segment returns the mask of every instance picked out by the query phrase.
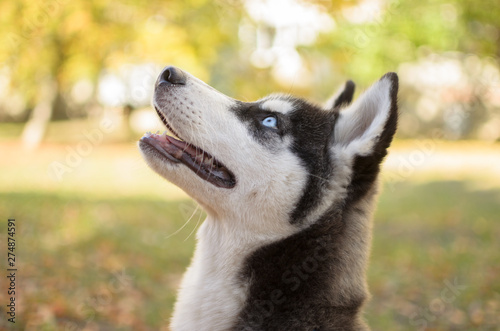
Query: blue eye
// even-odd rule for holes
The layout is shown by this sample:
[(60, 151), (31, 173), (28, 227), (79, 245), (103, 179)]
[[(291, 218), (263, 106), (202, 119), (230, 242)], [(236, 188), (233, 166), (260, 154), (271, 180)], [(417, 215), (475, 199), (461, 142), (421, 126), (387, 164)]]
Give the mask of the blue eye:
[(267, 127), (273, 128), (277, 128), (277, 119), (273, 116), (269, 116), (262, 120), (262, 125), (266, 126)]

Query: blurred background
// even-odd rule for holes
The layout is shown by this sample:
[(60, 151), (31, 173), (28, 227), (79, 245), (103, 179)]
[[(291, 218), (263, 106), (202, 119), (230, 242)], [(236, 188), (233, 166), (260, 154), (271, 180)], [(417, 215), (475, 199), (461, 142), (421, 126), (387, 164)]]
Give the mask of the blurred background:
[(37, 330), (167, 330), (179, 281), (193, 253), (196, 229), (204, 218), (203, 211), (182, 192), (147, 169), (135, 144), (145, 131), (164, 130), (150, 106), (154, 81), (162, 68), (169, 63), (188, 71), (229, 96), (250, 102), (277, 90), (324, 102), (349, 78), (357, 82), (357, 94), (390, 70), (400, 76), (400, 127), (384, 168), (379, 206), (375, 218), (373, 247), (368, 280), (373, 299), (367, 304), (365, 318), (374, 330), (500, 330), (500, 44), (500, 3), (496, 0), (346, 0), (342, 1), (258, 0), (113, 1), (21, 0), (0, 2), (0, 214), (4, 221), (0, 227), (1, 247), (6, 250), (7, 218), (16, 218), (17, 312), (15, 328), (6, 318), (6, 276), (2, 276), (0, 329)]

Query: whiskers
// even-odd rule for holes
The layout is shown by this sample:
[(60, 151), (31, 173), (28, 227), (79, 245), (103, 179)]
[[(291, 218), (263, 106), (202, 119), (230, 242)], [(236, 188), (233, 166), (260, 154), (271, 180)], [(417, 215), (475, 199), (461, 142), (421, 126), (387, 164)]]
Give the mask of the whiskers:
[(189, 239), (189, 238), (196, 229), (198, 226), (201, 219), (202, 213), (200, 210), (200, 207), (197, 203), (196, 207), (189, 218), (187, 220), (181, 227), (171, 234), (166, 237), (165, 239), (168, 239), (176, 235), (180, 232), (187, 226), (198, 211), (200, 211), (199, 215), (198, 220), (194, 228), (190, 233), (184, 240), (185, 241)]
[[(202, 217), (202, 214), (204, 214), (200, 211), (197, 222), (195, 226), (190, 233), (184, 240), (185, 241), (187, 241), (194, 232), (197, 229)], [(199, 210), (199, 206), (198, 204), (192, 216)]]

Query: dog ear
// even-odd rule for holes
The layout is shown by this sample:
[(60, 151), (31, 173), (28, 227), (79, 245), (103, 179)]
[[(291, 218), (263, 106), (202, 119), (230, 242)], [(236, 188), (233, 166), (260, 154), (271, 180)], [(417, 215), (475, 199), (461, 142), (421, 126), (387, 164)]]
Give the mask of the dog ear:
[(347, 80), (343, 87), (339, 89), (335, 95), (327, 101), (325, 108), (331, 110), (338, 109), (349, 105), (352, 101), (355, 90), (355, 85), (353, 81)]
[[(351, 105), (340, 111), (334, 128), (333, 143), (335, 148), (340, 148), (343, 152), (351, 155), (366, 156), (373, 154), (380, 157), (379, 163), (386, 153), (386, 150), (390, 144), (396, 129), (398, 113), (397, 106), (398, 76), (394, 73), (388, 73), (372, 86), (364, 93)], [(342, 104), (342, 100), (349, 99), (345, 97), (339, 97), (339, 103)], [(349, 92), (344, 95), (349, 96)]]

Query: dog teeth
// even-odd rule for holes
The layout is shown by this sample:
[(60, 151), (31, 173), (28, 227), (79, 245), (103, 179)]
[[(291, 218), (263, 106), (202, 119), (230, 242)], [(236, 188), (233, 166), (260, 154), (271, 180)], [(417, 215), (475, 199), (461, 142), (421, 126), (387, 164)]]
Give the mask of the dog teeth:
[(198, 163), (203, 163), (204, 161), (204, 156), (201, 152), (200, 154), (197, 154), (195, 158)]
[(210, 156), (210, 157), (206, 154), (202, 153), (198, 153), (194, 158), (194, 161), (199, 164), (204, 166), (206, 168), (216, 168), (215, 161), (214, 157)]
[(176, 149), (174, 153), (173, 154), (174, 157), (178, 159), (181, 159), (183, 154), (183, 151), (179, 149)]
[(207, 167), (212, 169), (212, 170), (217, 168), (216, 163), (215, 165), (215, 161), (213, 157), (211, 157), (204, 160), (204, 165)]

